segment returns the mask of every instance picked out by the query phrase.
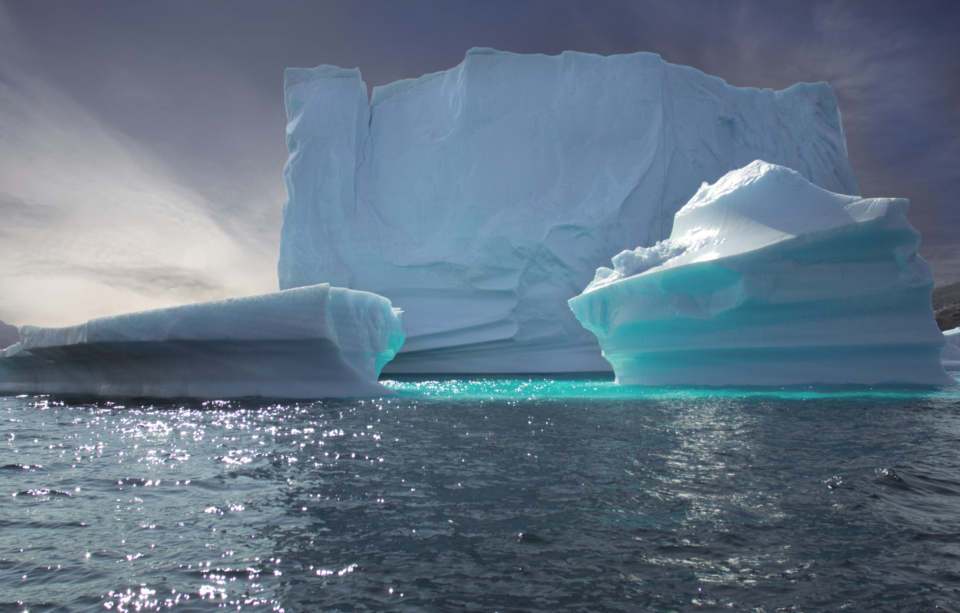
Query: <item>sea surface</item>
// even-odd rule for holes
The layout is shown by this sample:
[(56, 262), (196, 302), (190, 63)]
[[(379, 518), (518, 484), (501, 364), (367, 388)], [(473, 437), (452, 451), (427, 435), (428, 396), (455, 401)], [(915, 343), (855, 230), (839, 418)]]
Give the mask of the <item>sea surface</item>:
[(409, 378), (386, 381), (398, 396), (366, 401), (85, 401), (42, 396), (0, 397), (0, 611), (651, 611), (960, 611), (960, 385), (936, 388), (841, 387), (766, 389), (629, 388), (589, 377)]

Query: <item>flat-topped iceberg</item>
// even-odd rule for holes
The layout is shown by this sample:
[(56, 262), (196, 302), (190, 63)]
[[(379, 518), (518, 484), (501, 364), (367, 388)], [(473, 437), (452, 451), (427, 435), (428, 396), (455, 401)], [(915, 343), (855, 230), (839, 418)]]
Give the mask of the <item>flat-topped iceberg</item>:
[(326, 282), (381, 294), (403, 309), (407, 341), (387, 372), (549, 372), (609, 370), (592, 335), (578, 324), (565, 304), (589, 283), (596, 269), (624, 249), (651, 245), (670, 235), (674, 214), (702, 185), (760, 157), (794, 169), (816, 185), (838, 193), (859, 194), (849, 162), (835, 94), (827, 84), (799, 84), (780, 92), (734, 87), (691, 68), (673, 65), (648, 52), (608, 57), (571, 52), (556, 56), (522, 55), (473, 48), (456, 68), (375, 88), (370, 103), (359, 71), (328, 66), (286, 70), (285, 83), (290, 158), (284, 171), (289, 199), (284, 211), (279, 271), (281, 289)]
[(756, 160), (742, 169), (728, 173), (713, 185), (705, 184), (676, 215), (671, 236), (652, 247), (626, 251), (613, 258), (614, 269), (601, 268), (583, 294), (568, 301), (574, 314), (598, 339), (621, 384), (774, 385), (816, 383), (883, 383), (950, 384), (939, 359), (945, 340), (937, 327), (930, 300), (934, 279), (930, 266), (916, 253), (921, 239), (905, 218), (907, 199), (868, 199), (832, 193), (814, 185), (794, 170)]
[(395, 354), (405, 340), (399, 313), (385, 298), (370, 293), (333, 287), (323, 284), (257, 296), (202, 303), (94, 319), (77, 326), (61, 328), (20, 327), (20, 342), (0, 353), (0, 393), (45, 393), (108, 396), (217, 398), (251, 396), (285, 398), (368, 397), (393, 393), (376, 382), (381, 369)]

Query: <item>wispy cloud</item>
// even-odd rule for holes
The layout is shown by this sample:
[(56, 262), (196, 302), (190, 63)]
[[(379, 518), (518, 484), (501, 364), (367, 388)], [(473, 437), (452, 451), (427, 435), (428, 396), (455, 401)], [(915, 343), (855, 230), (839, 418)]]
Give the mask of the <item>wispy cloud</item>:
[(369, 86), (453, 67), (475, 44), (524, 53), (558, 53), (566, 49), (605, 54), (649, 51), (722, 77), (734, 85), (781, 89), (799, 81), (829, 81), (839, 95), (852, 163), (863, 195), (911, 198), (910, 221), (924, 233), (922, 252), (934, 265), (939, 283), (960, 280), (960, 209), (954, 202), (960, 189), (960, 79), (960, 39), (954, 34), (960, 8), (956, 2), (771, 2), (739, 0), (605, 0), (521, 0), (316, 3), (240, 3), (212, 0), (203, 3), (55, 2), (10, 4), (25, 39), (4, 15), (0, 0), (0, 318), (20, 323), (73, 323), (91, 316), (273, 289), (283, 187), (282, 68), (327, 63), (360, 68)]
[(6, 16), (0, 11), (0, 32), (4, 33), (0, 61), (0, 193), (0, 319), (18, 324), (67, 325), (95, 316), (275, 290), (275, 256), (253, 241), (245, 241), (209, 215), (213, 205), (177, 180), (165, 165), (149, 150), (105, 124), (64, 93), (34, 73)]

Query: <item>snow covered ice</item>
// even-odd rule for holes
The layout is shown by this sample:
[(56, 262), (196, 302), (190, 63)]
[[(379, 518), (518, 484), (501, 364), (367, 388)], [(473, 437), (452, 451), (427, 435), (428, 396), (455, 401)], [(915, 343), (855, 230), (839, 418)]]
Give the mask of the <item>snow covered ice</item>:
[(59, 393), (107, 396), (186, 397), (213, 398), (250, 396), (299, 398), (380, 396), (393, 393), (376, 381), (383, 365), (395, 355), (404, 339), (399, 313), (388, 300), (370, 293), (333, 287), (324, 284), (256, 296), (203, 303), (95, 319), (77, 326), (61, 328), (20, 327), (20, 342), (0, 353), (0, 393)]
[(560, 372), (609, 370), (592, 335), (579, 325), (565, 304), (587, 286), (597, 268), (624, 249), (652, 245), (670, 235), (674, 214), (702, 185), (760, 158), (795, 169), (813, 184), (838, 193), (859, 195), (847, 154), (836, 97), (828, 84), (798, 84), (780, 92), (734, 87), (691, 68), (668, 64), (655, 54), (643, 53), (607, 57), (571, 52), (557, 56), (521, 55), (474, 48), (457, 68), (375, 88), (370, 103), (359, 71), (328, 66), (286, 70), (285, 87), (290, 157), (284, 173), (289, 197), (284, 213), (279, 270), (281, 289), (323, 283), (379, 293), (404, 310), (405, 345), (386, 372)]
[(759, 161), (727, 174), (713, 185), (705, 184), (676, 215), (670, 238), (651, 247), (622, 252), (613, 259), (614, 269), (601, 268), (583, 294), (568, 302), (577, 319), (596, 335), (621, 384), (774, 385), (816, 383), (881, 383), (944, 384), (952, 382), (940, 365), (944, 339), (937, 327), (930, 300), (934, 281), (931, 268), (917, 253), (921, 236), (904, 218), (909, 202), (903, 199), (866, 199), (833, 193), (815, 186), (792, 169)]

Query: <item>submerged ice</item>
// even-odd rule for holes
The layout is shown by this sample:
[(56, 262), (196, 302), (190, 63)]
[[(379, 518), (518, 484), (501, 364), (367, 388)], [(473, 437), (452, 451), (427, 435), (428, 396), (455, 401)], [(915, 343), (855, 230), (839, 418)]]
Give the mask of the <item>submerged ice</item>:
[(370, 293), (337, 288), (324, 284), (256, 296), (224, 300), (94, 319), (77, 326), (62, 328), (20, 327), (20, 342), (0, 353), (0, 393), (60, 393), (105, 396), (189, 397), (235, 397), (248, 396), (300, 398), (377, 396), (392, 393), (376, 381), (383, 365), (394, 356), (404, 339), (399, 312), (385, 299)]
[[(323, 66), (313, 69), (288, 69), (284, 80), (290, 156), (285, 172), (289, 200), (284, 211), (279, 271), (281, 289), (325, 282), (384, 295), (403, 310), (407, 341), (388, 372), (548, 372), (609, 370), (593, 336), (578, 324), (565, 304), (589, 283), (597, 268), (625, 249), (652, 245), (670, 235), (674, 215), (701, 185), (760, 158), (792, 168), (815, 185), (841, 194), (859, 194), (848, 160), (836, 97), (828, 84), (799, 84), (780, 92), (733, 87), (693, 69), (669, 64), (649, 52), (608, 57), (570, 52), (551, 57), (472, 49), (459, 67), (375, 88), (370, 103), (359, 71)], [(649, 265), (675, 256), (672, 252), (649, 253)]]
[(670, 238), (651, 246), (623, 252), (613, 258), (614, 268), (601, 268), (583, 294), (569, 301), (573, 313), (598, 339), (621, 384), (768, 385), (814, 383), (886, 383), (942, 384), (951, 382), (939, 362), (945, 339), (936, 326), (931, 304), (932, 269), (917, 253), (920, 236), (904, 217), (909, 203), (903, 199), (867, 199), (833, 193), (808, 182), (799, 172), (757, 160), (743, 168), (729, 173), (712, 185), (705, 184), (676, 215)]

